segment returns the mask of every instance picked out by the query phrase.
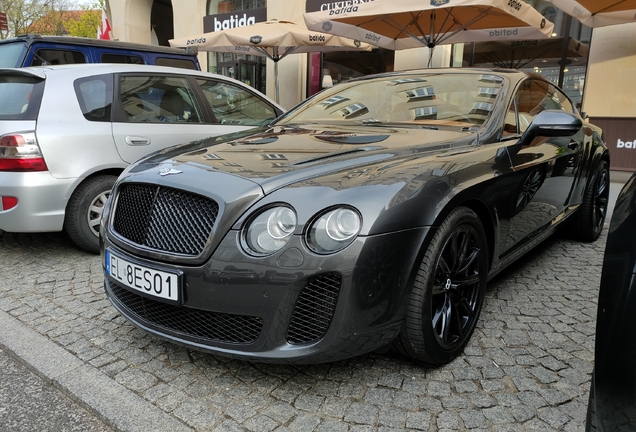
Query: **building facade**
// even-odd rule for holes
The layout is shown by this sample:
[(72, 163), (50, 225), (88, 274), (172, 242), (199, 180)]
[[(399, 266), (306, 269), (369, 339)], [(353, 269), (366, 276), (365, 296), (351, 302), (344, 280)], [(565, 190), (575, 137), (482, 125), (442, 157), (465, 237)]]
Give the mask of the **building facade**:
[[(612, 169), (636, 170), (636, 108), (636, 87), (632, 84), (636, 69), (636, 22), (594, 29), (587, 28), (546, 0), (525, 0), (555, 24), (554, 47), (532, 50), (534, 41), (519, 41), (502, 53), (485, 44), (441, 45), (434, 50), (433, 66), (482, 66), (511, 67), (533, 70), (562, 87), (580, 109), (596, 124), (604, 128), (605, 138), (612, 151)], [(321, 0), (107, 0), (107, 12), (111, 20), (113, 38), (125, 41), (166, 45), (171, 38), (189, 36), (274, 19), (303, 23), (303, 12), (335, 7), (334, 1)], [(326, 80), (333, 83), (370, 73), (427, 67), (429, 54), (428, 48), (422, 48), (395, 52), (378, 49), (369, 52), (289, 55), (280, 61), (278, 76), (281, 106), (289, 108), (321, 89)], [(203, 69), (234, 77), (258, 89), (273, 99), (275, 94), (274, 62), (260, 57), (221, 53), (201, 52), (199, 56)], [(523, 52), (522, 57), (514, 58), (512, 52)]]

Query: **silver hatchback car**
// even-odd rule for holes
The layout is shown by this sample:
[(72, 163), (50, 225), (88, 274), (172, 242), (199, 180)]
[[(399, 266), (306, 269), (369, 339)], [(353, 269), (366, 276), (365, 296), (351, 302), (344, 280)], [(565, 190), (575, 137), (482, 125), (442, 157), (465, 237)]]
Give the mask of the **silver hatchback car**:
[(117, 177), (128, 164), (152, 152), (181, 143), (266, 125), (282, 113), (283, 109), (265, 96), (239, 81), (216, 74), (157, 66), (114, 64), (82, 64), (0, 70), (0, 230), (8, 232), (42, 232), (65, 231), (80, 248), (96, 254), (99, 250), (99, 222), (103, 206)]

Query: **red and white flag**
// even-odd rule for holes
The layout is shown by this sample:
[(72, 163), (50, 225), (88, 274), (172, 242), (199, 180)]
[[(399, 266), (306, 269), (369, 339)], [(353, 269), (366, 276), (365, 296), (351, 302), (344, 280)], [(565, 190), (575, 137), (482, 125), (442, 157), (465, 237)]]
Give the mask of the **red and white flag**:
[(97, 38), (100, 39), (107, 40), (111, 40), (111, 27), (105, 11), (106, 10), (102, 10), (102, 21), (101, 26), (98, 26), (97, 33)]

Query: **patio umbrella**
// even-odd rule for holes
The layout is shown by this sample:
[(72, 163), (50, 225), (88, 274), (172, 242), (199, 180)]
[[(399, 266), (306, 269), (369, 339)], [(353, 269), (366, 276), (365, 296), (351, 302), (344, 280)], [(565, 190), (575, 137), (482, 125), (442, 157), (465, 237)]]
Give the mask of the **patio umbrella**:
[(588, 53), (588, 46), (571, 37), (564, 41), (564, 38), (556, 38), (537, 40), (524, 40), (508, 42), (503, 41), (475, 43), (473, 62), (475, 64), (491, 63), (497, 67), (514, 68), (523, 68), (529, 63), (539, 58), (548, 59), (559, 59), (562, 57), (565, 43), (567, 44), (566, 51), (566, 57), (587, 57)]
[(431, 50), (439, 44), (498, 40), (541, 39), (551, 37), (554, 25), (548, 21), (531, 6), (520, 0), (375, 0), (337, 9), (305, 13), (304, 18), (308, 28), (364, 41), (383, 48), (397, 50), (428, 46)]
[(294, 53), (301, 53), (335, 51), (350, 51), (371, 50), (373, 46), (349, 38), (313, 31), (289, 21), (270, 20), (246, 26), (212, 32), (184, 38), (176, 38), (169, 41), (171, 46), (183, 47), (188, 46), (197, 46), (200, 51), (227, 52), (248, 55), (266, 56), (275, 62), (276, 100), (279, 103), (278, 71), (278, 62), (287, 55)]
[(592, 28), (631, 22), (636, 22), (636, 0), (547, 0), (566, 13), (578, 19), (583, 24)]

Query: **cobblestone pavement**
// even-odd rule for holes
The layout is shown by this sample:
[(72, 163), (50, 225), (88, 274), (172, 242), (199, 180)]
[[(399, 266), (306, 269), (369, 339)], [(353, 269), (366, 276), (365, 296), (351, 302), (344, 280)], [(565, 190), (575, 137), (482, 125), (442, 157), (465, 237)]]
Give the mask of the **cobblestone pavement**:
[[(427, 369), (397, 355), (375, 353), (332, 364), (305, 366), (265, 365), (227, 359), (182, 348), (149, 335), (131, 325), (116, 312), (104, 295), (100, 258), (77, 251), (63, 234), (16, 235), (4, 233), (0, 239), (0, 314), (43, 340), (24, 349), (27, 354), (48, 342), (104, 379), (97, 389), (110, 382), (140, 404), (144, 404), (182, 426), (202, 431), (485, 431), (583, 431), (592, 369), (597, 298), (607, 228), (598, 242), (587, 244), (552, 237), (491, 282), (478, 328), (462, 357), (440, 369)], [(100, 411), (100, 404), (70, 387), (65, 390), (90, 409)], [(114, 429), (128, 430), (105, 412), (100, 415)], [(132, 408), (117, 411), (123, 417), (134, 417)]]

